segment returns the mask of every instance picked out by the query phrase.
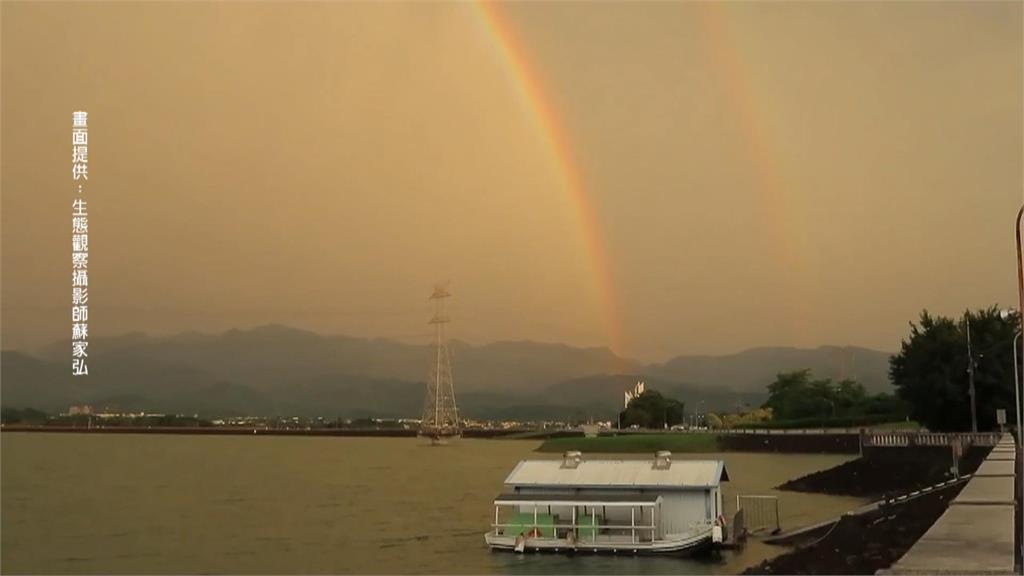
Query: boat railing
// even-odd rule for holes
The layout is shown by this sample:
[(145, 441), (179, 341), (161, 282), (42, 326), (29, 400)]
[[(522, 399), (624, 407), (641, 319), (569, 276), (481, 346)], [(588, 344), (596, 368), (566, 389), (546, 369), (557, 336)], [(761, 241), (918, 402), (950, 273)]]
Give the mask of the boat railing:
[(547, 539), (556, 540), (566, 538), (569, 533), (574, 533), (574, 537), (577, 542), (597, 542), (613, 536), (618, 536), (633, 542), (642, 541), (655, 541), (658, 529), (656, 525), (635, 525), (613, 524), (587, 525), (559, 523), (555, 524), (544, 524), (494, 523), (492, 526), (495, 536), (505, 535), (503, 529), (508, 528), (524, 529), (528, 533), (536, 530), (539, 535), (542, 530), (550, 530), (554, 532), (553, 537), (545, 536), (530, 536), (531, 539)]
[(614, 525), (602, 524), (594, 526), (590, 525), (572, 524), (545, 524), (527, 525), (512, 523), (500, 523), (490, 525), (495, 528), (518, 527), (524, 527), (532, 529), (552, 528), (557, 529), (568, 529), (591, 530), (596, 529), (600, 530), (611, 529), (621, 529), (652, 530), (656, 529), (656, 526), (646, 525)]

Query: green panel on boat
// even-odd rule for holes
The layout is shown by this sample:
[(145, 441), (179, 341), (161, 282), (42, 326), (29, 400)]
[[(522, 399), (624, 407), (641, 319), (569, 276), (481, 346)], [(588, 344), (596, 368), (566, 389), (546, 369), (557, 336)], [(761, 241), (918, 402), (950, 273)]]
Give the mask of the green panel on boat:
[(526, 534), (533, 530), (535, 526), (542, 537), (554, 538), (555, 534), (554, 523), (554, 516), (547, 514), (537, 514), (535, 522), (533, 513), (516, 513), (506, 522), (509, 526), (505, 527), (503, 533), (507, 535), (515, 535)]
[(597, 533), (597, 527), (599, 526), (599, 522), (595, 519), (589, 516), (581, 516), (577, 518), (576, 524), (578, 525), (577, 532), (579, 538), (594, 538)]

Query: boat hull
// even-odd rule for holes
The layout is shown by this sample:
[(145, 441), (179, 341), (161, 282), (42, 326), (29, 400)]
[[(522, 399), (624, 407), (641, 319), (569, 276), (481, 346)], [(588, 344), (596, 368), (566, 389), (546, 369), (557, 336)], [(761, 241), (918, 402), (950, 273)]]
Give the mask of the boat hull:
[(521, 536), (502, 535), (491, 532), (485, 534), (485, 541), (492, 550), (516, 552), (547, 552), (597, 554), (632, 554), (687, 555), (710, 547), (713, 543), (712, 532), (709, 531), (667, 538), (650, 542), (632, 542), (626, 539), (613, 539), (590, 541), (572, 542), (564, 538), (529, 538)]

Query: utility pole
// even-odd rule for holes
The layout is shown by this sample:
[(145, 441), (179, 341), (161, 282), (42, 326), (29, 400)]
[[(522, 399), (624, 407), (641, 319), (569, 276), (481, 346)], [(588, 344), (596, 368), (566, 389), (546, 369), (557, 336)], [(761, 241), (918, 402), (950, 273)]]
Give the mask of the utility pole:
[[(1021, 225), (1024, 214), (1024, 205), (1022, 205), (1017, 214), (1015, 222), (1015, 230), (1017, 265), (1019, 306), (1018, 309), (1018, 323), (1020, 329), (1024, 332), (1024, 254), (1022, 254)], [(1017, 438), (1018, 452), (1024, 443), (1022, 440), (1022, 431), (1018, 422)], [(1016, 354), (1018, 348), (1015, 340), (1014, 346), (1015, 360), (1014, 364), (1015, 370), (1015, 387), (1018, 384)], [(1018, 402), (1017, 410), (1019, 415), (1022, 408)], [(1024, 483), (1022, 483), (1022, 496), (1024, 496)], [(1022, 454), (1018, 454), (1018, 458), (1022, 456)], [(1024, 502), (1024, 498), (1020, 501)]]
[(1014, 381), (1015, 403), (1015, 409), (1017, 424), (1016, 434), (1019, 447), (1022, 427), (1022, 421), (1020, 395), (1018, 357), (1018, 342), (1022, 335), (1022, 331), (1018, 330), (1015, 334), (1012, 344), (1013, 348)]
[(974, 376), (975, 370), (975, 363), (972, 352), (971, 345), (970, 322), (970, 312), (968, 311), (965, 315), (967, 338), (968, 366), (967, 371), (968, 373), (972, 432), (978, 433), (976, 405), (976, 396)]
[[(1018, 280), (1018, 295), (1019, 299), (1018, 316), (1020, 327), (1024, 331), (1024, 253), (1022, 253), (1021, 222), (1024, 217), (1024, 205), (1022, 205), (1016, 216), (1014, 232), (1016, 243), (1016, 260)], [(1018, 427), (1017, 434), (1017, 448), (1016, 457), (1017, 465), (1014, 473), (1021, 474), (1021, 462), (1024, 457), (1024, 443), (1022, 443), (1022, 430)], [(1019, 522), (1024, 516), (1024, 509), (1022, 505), (1024, 501), (1024, 482), (1017, 482), (1021, 487), (1021, 494), (1017, 497), (1018, 506), (1017, 513)], [(1015, 341), (1014, 346), (1015, 356), (1014, 360), (1015, 372), (1015, 381), (1017, 378), (1017, 366), (1016, 355), (1017, 347)], [(1024, 557), (1024, 542), (1019, 551), (1020, 557)], [(1018, 415), (1020, 409), (1018, 404)]]

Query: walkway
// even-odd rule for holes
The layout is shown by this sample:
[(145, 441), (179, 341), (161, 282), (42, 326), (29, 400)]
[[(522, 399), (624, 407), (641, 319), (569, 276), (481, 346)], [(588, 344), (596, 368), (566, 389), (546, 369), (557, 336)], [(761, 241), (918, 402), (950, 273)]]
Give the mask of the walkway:
[(1014, 542), (1015, 522), (1014, 474), (1016, 451), (1013, 439), (1004, 434), (971, 479), (938, 520), (899, 561), (889, 568), (877, 573), (895, 575), (943, 574), (985, 575), (998, 574), (1014, 574), (1015, 554)]

